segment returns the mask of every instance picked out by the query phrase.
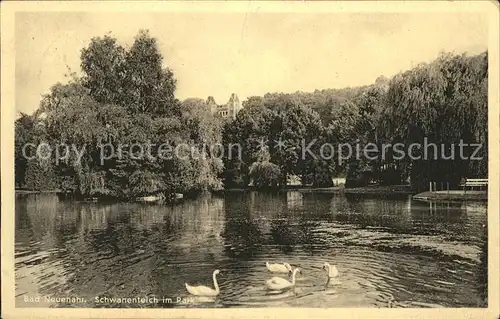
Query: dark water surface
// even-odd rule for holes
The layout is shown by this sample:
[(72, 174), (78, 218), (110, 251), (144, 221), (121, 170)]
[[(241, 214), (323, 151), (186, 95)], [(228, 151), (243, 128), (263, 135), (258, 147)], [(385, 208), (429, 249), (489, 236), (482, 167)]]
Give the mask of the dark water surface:
[[(16, 195), (16, 231), (15, 235), (16, 305), (20, 307), (276, 307), (286, 306), (307, 307), (389, 307), (468, 307), (484, 307), (486, 262), (486, 205), (481, 203), (433, 203), (404, 199), (347, 199), (344, 195), (285, 192), (274, 195), (255, 193), (229, 193), (221, 197), (205, 197), (172, 207), (168, 206), (122, 203), (116, 204), (89, 203), (59, 200), (57, 196), (48, 194)], [(301, 269), (295, 289), (279, 294), (268, 294), (263, 283), (273, 275), (266, 271), (266, 262), (287, 262)], [(218, 276), (221, 292), (216, 299), (189, 298), (184, 282), (212, 286), (212, 271), (220, 268), (222, 276)], [(325, 288), (326, 276), (321, 268), (325, 260), (339, 268), (339, 277)], [(139, 298), (128, 302), (115, 300), (97, 304), (96, 297), (120, 298)], [(78, 303), (48, 298), (79, 297), (84, 302)], [(156, 297), (159, 301), (140, 301), (140, 297)], [(30, 303), (28, 298), (41, 297), (40, 301)]]

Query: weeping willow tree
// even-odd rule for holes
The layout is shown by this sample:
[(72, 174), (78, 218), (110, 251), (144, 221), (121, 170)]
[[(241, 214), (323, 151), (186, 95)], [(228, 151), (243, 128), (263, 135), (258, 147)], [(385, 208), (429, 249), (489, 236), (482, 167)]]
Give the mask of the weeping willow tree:
[(252, 181), (254, 186), (258, 189), (275, 189), (279, 186), (282, 185), (283, 175), (279, 165), (271, 162), (271, 156), (268, 147), (263, 146), (256, 155), (257, 158), (256, 161), (251, 164), (249, 168), (249, 175)]
[[(412, 183), (422, 187), (428, 184), (428, 181), (447, 182), (457, 185), (462, 177), (485, 176), (487, 172), (487, 74), (488, 66), (487, 53), (472, 57), (461, 55), (443, 54), (430, 64), (424, 64), (394, 77), (390, 82), (380, 124), (382, 135), (392, 143), (403, 143), (406, 147), (415, 142), (422, 146), (414, 150), (413, 155), (421, 159), (411, 159), (406, 156), (403, 162), (409, 169)], [(475, 147), (463, 147), (463, 156), (460, 155), (459, 143), (467, 144), (482, 144), (481, 160), (471, 160)], [(427, 138), (427, 144), (435, 143), (437, 147), (431, 146), (424, 149), (424, 138)]]
[(104, 172), (87, 172), (79, 171), (77, 176), (78, 180), (78, 189), (81, 194), (86, 195), (107, 195), (111, 192), (106, 188), (105, 183), (105, 176)]
[(282, 176), (279, 166), (273, 163), (269, 162), (253, 162), (249, 169), (249, 174), (252, 179), (253, 184), (256, 188), (263, 189), (270, 189), (277, 188), (281, 184)]
[(33, 159), (28, 161), (27, 162), (24, 183), (24, 187), (29, 190), (40, 191), (52, 190), (56, 189), (58, 185), (57, 181), (57, 177), (54, 171), (53, 166), (49, 161), (45, 160)]
[(83, 87), (79, 81), (73, 81), (66, 85), (58, 84), (52, 87), (51, 92), (43, 98), (40, 110), (46, 115), (43, 121), (47, 131), (46, 142), (54, 146), (60, 147), (59, 151), (64, 157), (54, 164), (63, 191), (74, 191), (83, 195), (107, 194), (104, 184), (104, 175), (96, 164), (99, 152), (98, 144), (107, 137), (106, 127), (99, 120), (101, 111), (106, 108), (91, 98), (87, 89)]
[(165, 185), (162, 179), (161, 175), (154, 174), (150, 172), (138, 170), (131, 175), (129, 181), (130, 187), (133, 194), (138, 195), (146, 195), (158, 193), (164, 191)]
[[(47, 133), (45, 125), (40, 117), (39, 112), (35, 112), (32, 116), (21, 112), (18, 118), (15, 122), (15, 183), (16, 187), (21, 188), (25, 187), (31, 190), (50, 190), (54, 188), (54, 172), (50, 157), (45, 160), (36, 157), (36, 147), (42, 142), (46, 142)], [(25, 147), (29, 143), (33, 144), (35, 147)]]
[(204, 100), (191, 98), (185, 100), (181, 103), (182, 115), (182, 121), (190, 132), (189, 137), (190, 146), (193, 151), (190, 161), (190, 165), (195, 171), (192, 182), (194, 192), (203, 192), (222, 189), (223, 185), (220, 176), (224, 168), (224, 164), (222, 160), (224, 154), (224, 150), (215, 146), (222, 145), (222, 131), (223, 123), (222, 119), (213, 116), (209, 107)]

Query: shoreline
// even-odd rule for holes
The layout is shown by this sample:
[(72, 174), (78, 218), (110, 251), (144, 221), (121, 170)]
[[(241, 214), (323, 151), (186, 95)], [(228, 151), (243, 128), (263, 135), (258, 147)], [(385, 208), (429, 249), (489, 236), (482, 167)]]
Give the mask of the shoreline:
[(460, 190), (454, 190), (452, 191), (441, 191), (431, 192), (429, 191), (420, 193), (413, 196), (413, 199), (417, 200), (430, 201), (428, 200), (437, 201), (488, 201), (488, 195), (487, 191), (470, 191), (464, 192)]
[(343, 191), (347, 194), (372, 195), (413, 195), (419, 193), (409, 185), (395, 185), (381, 186), (376, 185), (372, 186), (368, 186), (352, 188), (347, 188)]
[[(418, 193), (418, 191), (414, 189), (409, 185), (398, 185), (380, 186), (376, 185), (370, 186), (351, 188), (346, 188), (342, 185), (340, 186), (326, 187), (322, 188), (304, 187), (287, 187), (273, 191), (276, 192), (282, 192), (295, 191), (305, 193), (328, 193), (335, 194), (358, 195), (379, 195), (383, 196), (400, 195), (414, 195)], [(226, 189), (215, 192), (216, 193), (258, 191), (252, 188), (229, 188), (231, 189)]]
[[(266, 192), (285, 192), (289, 191), (308, 192), (335, 193), (358, 194), (379, 194), (383, 195), (398, 194), (414, 194), (418, 192), (410, 189), (410, 187), (405, 185), (381, 186), (371, 186), (351, 188), (345, 188), (343, 184), (342, 186), (322, 187), (287, 187), (269, 191), (263, 191)], [(71, 193), (65, 193), (59, 190), (29, 190), (15, 189), (15, 194), (36, 194), (43, 193), (66, 194), (71, 195)], [(218, 194), (216, 193), (259, 191), (259, 190), (249, 187), (247, 188), (230, 188), (213, 191), (210, 193)], [(99, 197), (97, 196), (88, 196), (91, 197)]]
[(52, 194), (63, 193), (59, 190), (41, 190), (35, 191), (37, 190), (31, 190), (15, 189), (15, 194), (32, 194), (49, 193), (54, 193)]
[[(431, 192), (419, 192), (413, 189), (408, 185), (376, 186), (370, 186), (351, 188), (346, 188), (343, 185), (323, 188), (297, 187), (289, 187), (268, 192), (273, 193), (295, 191), (305, 193), (343, 194), (349, 196), (394, 196), (411, 195), (413, 199), (427, 201), (488, 201), (488, 191), (468, 191), (464, 193), (462, 190), (441, 191)], [(58, 190), (52, 190), (36, 191), (16, 189), (14, 194), (64, 194)], [(211, 192), (213, 194), (233, 193), (259, 191), (252, 188), (230, 188)]]

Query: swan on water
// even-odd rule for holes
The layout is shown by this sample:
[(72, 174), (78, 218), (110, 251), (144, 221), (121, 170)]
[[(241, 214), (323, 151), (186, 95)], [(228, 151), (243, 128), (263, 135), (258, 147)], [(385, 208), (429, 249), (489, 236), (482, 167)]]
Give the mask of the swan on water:
[(327, 262), (325, 262), (323, 266), (323, 269), (327, 272), (328, 278), (333, 278), (338, 276), (338, 271), (335, 265), (331, 265)]
[(212, 274), (215, 289), (205, 286), (191, 286), (186, 283), (185, 284), (187, 291), (191, 294), (197, 296), (215, 296), (219, 295), (220, 291), (219, 286), (216, 279), (216, 275), (220, 274), (220, 269), (219, 271), (218, 269), (213, 272), (213, 276)]
[(294, 287), (296, 282), (296, 275), (297, 273), (301, 273), (299, 269), (300, 268), (296, 268), (293, 272), (292, 279), (291, 283), (289, 280), (279, 277), (274, 277), (266, 281), (266, 285), (269, 290), (281, 290), (289, 288)]
[(289, 273), (293, 270), (292, 269), (291, 265), (287, 263), (280, 264), (274, 263), (276, 264), (269, 264), (269, 262), (266, 262), (266, 267), (270, 272), (279, 273)]

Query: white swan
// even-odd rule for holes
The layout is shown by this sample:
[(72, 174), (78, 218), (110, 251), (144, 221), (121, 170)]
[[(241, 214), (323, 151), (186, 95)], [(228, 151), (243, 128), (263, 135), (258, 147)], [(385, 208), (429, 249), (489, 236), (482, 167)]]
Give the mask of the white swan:
[(219, 295), (220, 291), (219, 286), (216, 279), (216, 275), (221, 273), (218, 269), (213, 272), (213, 280), (215, 289), (205, 286), (191, 286), (186, 283), (185, 284), (187, 290), (190, 294), (198, 296), (215, 296)]
[(266, 262), (266, 267), (270, 272), (279, 273), (288, 273), (292, 271), (292, 269), (291, 265), (287, 263), (279, 264), (269, 264), (269, 262)]
[(293, 270), (292, 280), (291, 282), (286, 279), (279, 277), (274, 277), (266, 281), (266, 285), (269, 290), (281, 290), (289, 288), (295, 286), (296, 278), (296, 274), (300, 272), (299, 268), (295, 268), (294, 272)]
[(323, 269), (327, 272), (328, 278), (333, 278), (338, 276), (338, 271), (335, 265), (331, 265), (327, 262), (325, 262), (323, 266)]

